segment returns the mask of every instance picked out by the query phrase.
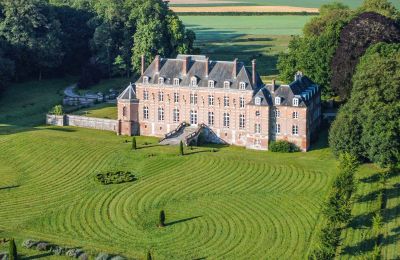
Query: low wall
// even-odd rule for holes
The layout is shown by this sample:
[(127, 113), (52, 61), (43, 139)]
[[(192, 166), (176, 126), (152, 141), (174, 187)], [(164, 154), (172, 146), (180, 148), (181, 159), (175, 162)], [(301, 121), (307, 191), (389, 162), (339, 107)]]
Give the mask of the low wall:
[(46, 123), (50, 125), (65, 126), (72, 126), (102, 130), (117, 132), (118, 130), (118, 120), (107, 119), (90, 117), (71, 115), (58, 116), (52, 115), (46, 115)]

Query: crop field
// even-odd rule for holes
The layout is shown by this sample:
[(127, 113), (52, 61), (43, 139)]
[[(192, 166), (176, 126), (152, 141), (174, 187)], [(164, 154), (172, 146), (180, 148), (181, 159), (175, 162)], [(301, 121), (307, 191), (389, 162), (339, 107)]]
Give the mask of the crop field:
[[(314, 227), (318, 224), (321, 205), (337, 172), (337, 164), (328, 149), (320, 146), (308, 153), (282, 154), (247, 150), (237, 147), (218, 147), (215, 153), (208, 147), (196, 147), (192, 150), (186, 149), (186, 156), (178, 156), (177, 146), (158, 146), (155, 138), (137, 137), (138, 150), (132, 152), (129, 138), (117, 136), (113, 133), (69, 127), (35, 126), (41, 124), (45, 111), (41, 103), (42, 99), (57, 101), (59, 90), (69, 84), (69, 79), (37, 83), (29, 83), (32, 89), (22, 88), (21, 84), (14, 87), (13, 93), (6, 93), (7, 99), (1, 101), (0, 134), (0, 237), (16, 237), (18, 245), (26, 238), (40, 239), (70, 247), (80, 247), (92, 254), (100, 252), (118, 253), (129, 257), (142, 258), (149, 249), (156, 259), (294, 259), (305, 258), (314, 234)], [(46, 96), (36, 98), (30, 109), (32, 114), (37, 114), (36, 119), (18, 121), (13, 115), (22, 113), (18, 104), (11, 106), (14, 93), (25, 97), (41, 86), (46, 86)], [(96, 173), (107, 171), (130, 171), (138, 178), (136, 182), (104, 186), (93, 180)], [(46, 254), (30, 250), (20, 250), (25, 256), (55, 258)], [(166, 213), (166, 228), (157, 227), (159, 211), (163, 209)], [(0, 245), (0, 252), (6, 247)], [(11, 122), (5, 118), (15, 118)]]
[[(209, 7), (218, 6), (273, 6), (291, 6), (296, 7), (319, 8), (321, 5), (335, 2), (331, 0), (300, 0), (302, 1), (294, 0), (170, 0), (170, 5), (173, 6), (211, 6)], [(362, 4), (363, 0), (341, 0), (343, 1), (338, 1), (350, 7), (355, 8)], [(399, 1), (395, 0), (390, 0), (398, 9), (400, 6)]]
[(304, 24), (314, 16), (298, 16), (294, 15), (276, 16), (269, 16), (180, 16), (186, 26), (196, 32), (197, 39), (195, 45), (200, 48), (202, 54), (208, 55), (211, 59), (224, 60), (232, 60), (236, 58), (246, 63), (246, 65), (251, 66), (251, 59), (257, 59), (258, 63), (257, 69), (260, 74), (264, 76), (276, 75), (278, 73), (276, 66), (279, 52), (285, 51), (292, 35), (297, 35), (301, 34)]
[[(380, 176), (383, 171), (372, 165), (365, 165), (364, 170), (359, 172), (358, 177), (358, 189), (354, 197), (355, 203), (352, 211), (353, 219), (343, 233), (343, 243), (341, 249), (342, 254), (341, 258), (346, 259), (350, 259), (356, 257), (364, 259), (371, 259), (372, 254), (377, 240), (377, 236), (374, 230), (372, 220), (374, 216), (380, 209), (380, 200), (378, 194), (384, 189), (380, 183)], [(381, 244), (381, 249), (382, 259), (398, 259), (400, 255), (400, 191), (399, 187), (400, 179), (400, 173), (398, 171), (388, 175), (386, 186), (386, 194), (387, 199), (386, 206), (382, 213), (383, 216), (381, 230), (383, 237)]]

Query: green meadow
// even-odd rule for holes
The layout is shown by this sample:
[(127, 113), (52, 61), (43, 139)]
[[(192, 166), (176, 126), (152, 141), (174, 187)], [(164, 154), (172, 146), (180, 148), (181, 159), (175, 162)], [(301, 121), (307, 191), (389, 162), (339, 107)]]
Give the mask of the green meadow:
[(195, 45), (201, 49), (201, 53), (217, 60), (232, 60), (236, 58), (246, 63), (247, 66), (251, 66), (251, 59), (257, 59), (258, 63), (257, 69), (260, 74), (265, 76), (278, 75), (276, 65), (278, 58), (278, 54), (285, 51), (292, 35), (298, 35), (302, 33), (302, 29), (305, 23), (310, 20), (314, 16), (284, 15), (273, 15), (269, 16), (180, 16), (185, 25), (196, 32), (197, 39)]
[[(297, 259), (306, 257), (320, 219), (320, 210), (332, 182), (337, 172), (337, 163), (328, 148), (324, 148), (324, 138), (308, 153), (283, 154), (248, 150), (237, 147), (216, 147), (216, 153), (209, 146), (186, 148), (186, 156), (178, 156), (178, 148), (171, 146), (158, 146), (157, 138), (137, 137), (138, 150), (131, 151), (130, 138), (116, 135), (110, 132), (68, 127), (43, 126), (46, 111), (61, 100), (60, 91), (75, 79), (65, 79), (26, 83), (29, 88), (21, 84), (13, 85), (1, 101), (0, 132), (0, 237), (15, 237), (21, 253), (28, 257), (46, 257), (51, 259), (56, 257), (33, 250), (22, 250), (20, 245), (24, 239), (30, 238), (43, 240), (69, 247), (81, 247), (92, 255), (102, 252), (121, 254), (129, 257), (142, 259), (149, 249), (156, 259)], [(139, 180), (129, 183), (103, 186), (94, 181), (94, 174), (111, 170), (132, 171)], [(162, 228), (157, 227), (159, 210), (165, 210), (167, 226)], [(0, 245), (0, 251), (5, 250), (5, 245)], [(32, 100), (25, 104), (28, 97)]]

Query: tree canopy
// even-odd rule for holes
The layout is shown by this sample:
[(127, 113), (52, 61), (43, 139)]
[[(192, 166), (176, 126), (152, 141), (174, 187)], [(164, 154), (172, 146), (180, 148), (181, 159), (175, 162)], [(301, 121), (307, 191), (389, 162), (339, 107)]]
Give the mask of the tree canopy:
[(334, 122), (330, 131), (329, 141), (334, 153), (338, 155), (343, 152), (347, 152), (356, 156), (368, 159), (384, 167), (391, 167), (399, 163), (400, 155), (400, 83), (400, 44), (395, 44), (379, 43), (369, 48), (366, 53), (360, 60), (353, 78), (353, 87), (349, 101), (340, 109), (337, 119)]

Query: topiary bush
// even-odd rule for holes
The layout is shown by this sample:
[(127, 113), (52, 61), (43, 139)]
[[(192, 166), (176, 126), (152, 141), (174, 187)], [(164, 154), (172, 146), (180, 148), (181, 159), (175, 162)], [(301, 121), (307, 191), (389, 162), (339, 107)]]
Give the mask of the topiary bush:
[(280, 152), (285, 153), (296, 152), (300, 151), (299, 147), (298, 147), (294, 144), (290, 142), (282, 140), (278, 141), (272, 142), (271, 143), (269, 147), (269, 150), (273, 152)]
[(109, 254), (105, 253), (100, 253), (96, 256), (95, 260), (107, 260), (111, 258), (111, 256)]
[(35, 241), (31, 239), (26, 239), (28, 240), (23, 241), (22, 246), (23, 247), (30, 249), (31, 248), (35, 246), (39, 243), (39, 241)]
[(73, 257), (73, 258), (77, 258), (82, 254), (85, 252), (81, 249), (79, 249), (73, 248), (75, 249), (70, 249), (66, 252), (66, 256)]
[(55, 255), (64, 255), (66, 251), (66, 249), (62, 247), (58, 246), (53, 246), (55, 247), (52, 247), (50, 251)]
[(41, 242), (36, 245), (36, 249), (40, 251), (48, 251), (50, 248), (50, 244), (45, 242)]
[(117, 172), (112, 172), (100, 173), (96, 174), (95, 179), (97, 181), (104, 185), (113, 184), (117, 184), (121, 183), (130, 182), (137, 180), (136, 176), (130, 172), (126, 171), (115, 171)]

